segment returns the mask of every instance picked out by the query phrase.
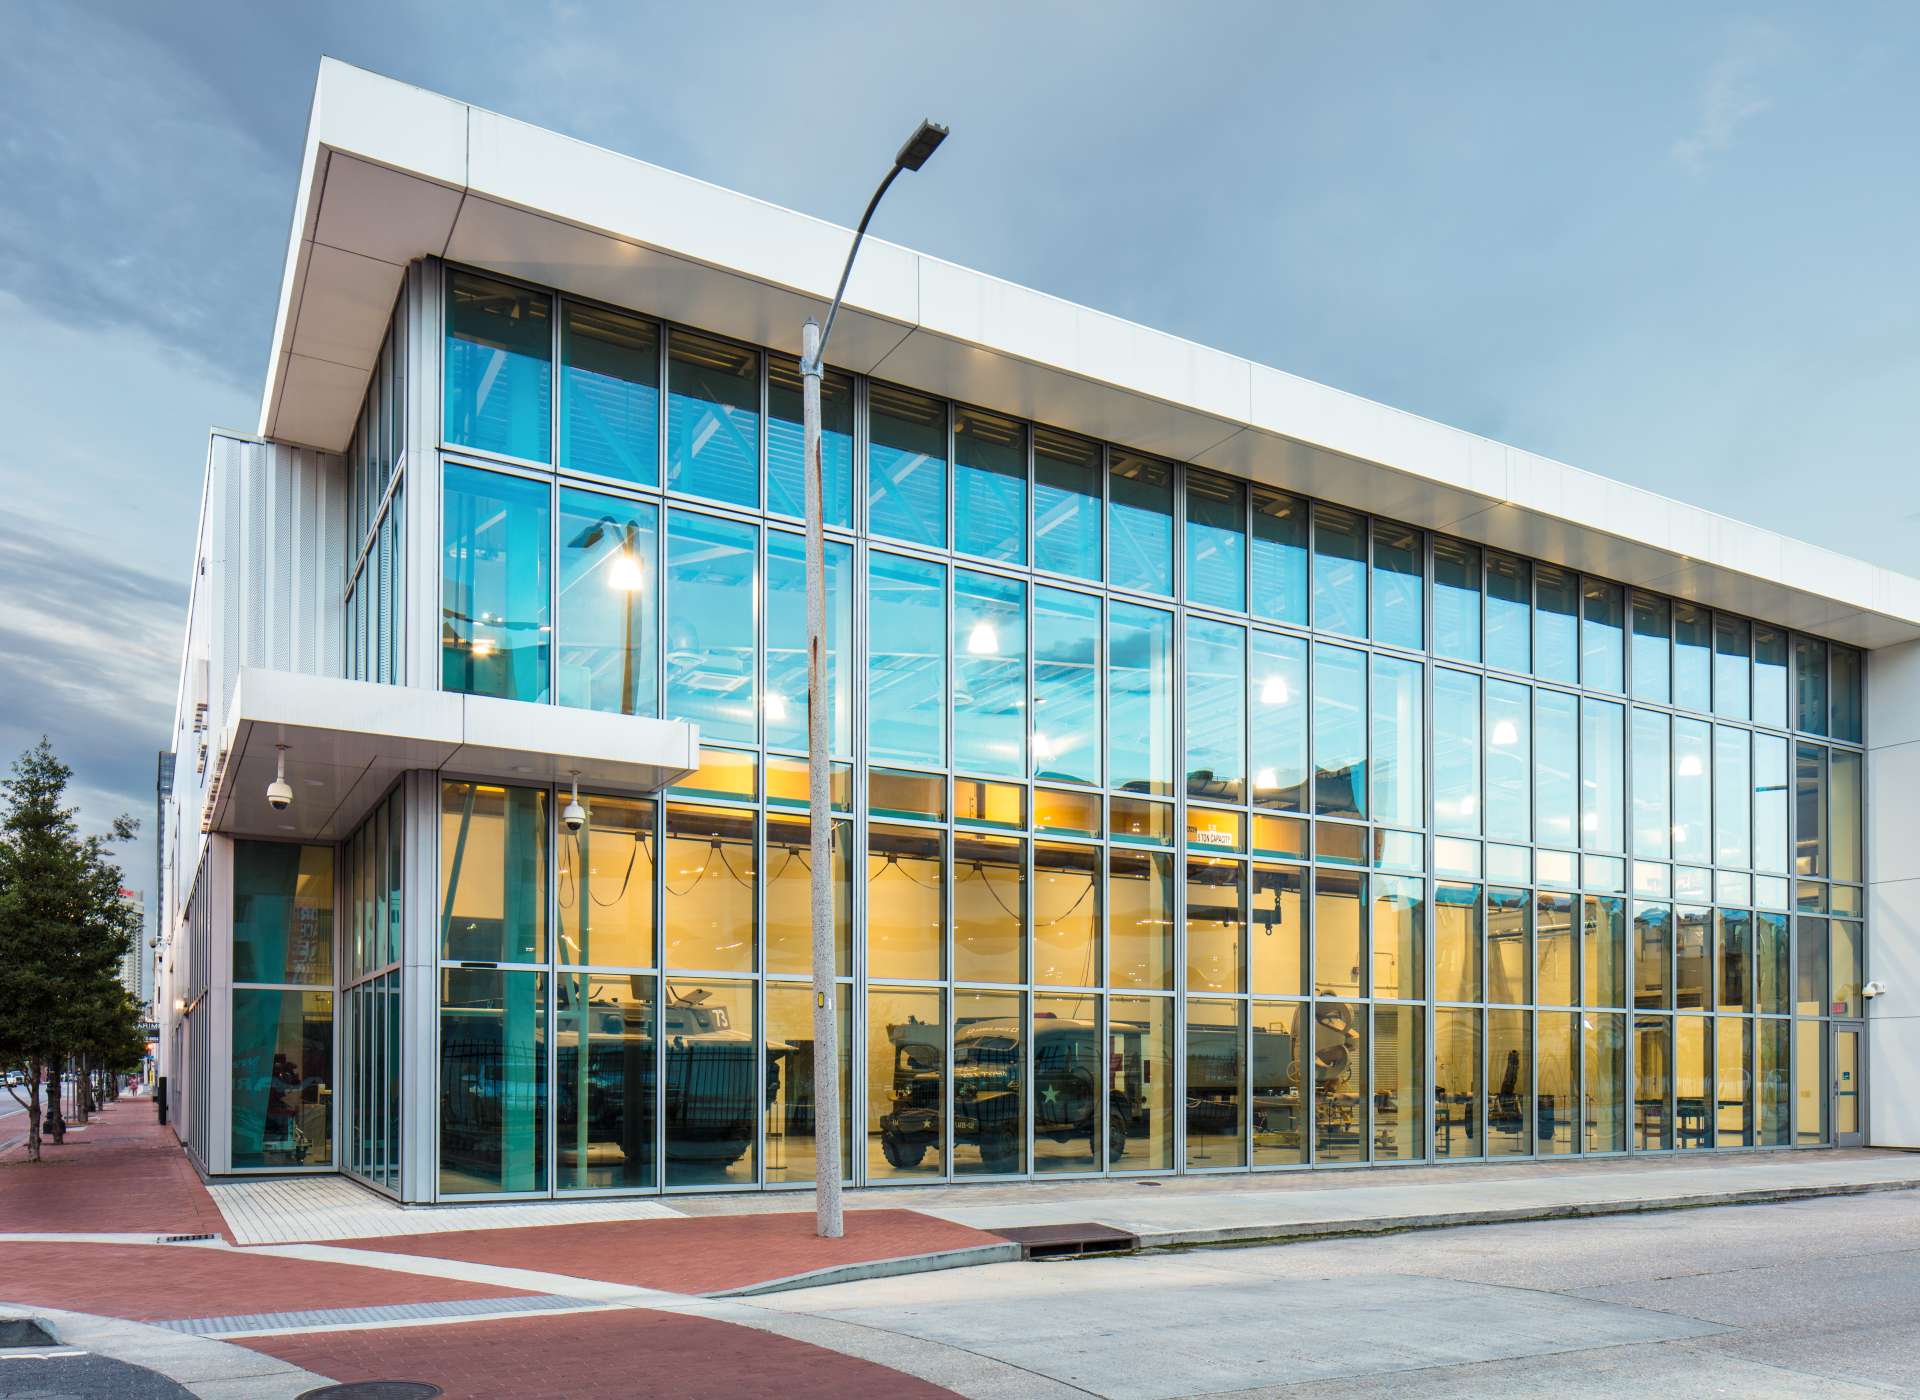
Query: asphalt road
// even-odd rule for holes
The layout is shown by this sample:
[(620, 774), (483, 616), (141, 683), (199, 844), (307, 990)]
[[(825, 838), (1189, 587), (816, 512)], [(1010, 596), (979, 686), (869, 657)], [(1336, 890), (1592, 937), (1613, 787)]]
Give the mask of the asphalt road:
[(1662, 1398), (1920, 1395), (1920, 1193), (1906, 1192), (1587, 1220), (1459, 1229), (1271, 1247), (1196, 1250), (1107, 1259), (1012, 1264), (809, 1290), (754, 1300), (766, 1314), (783, 1314), (794, 1335), (859, 1353), (977, 1397), (1103, 1396), (1137, 1400), (1196, 1395), (1320, 1397), (1658, 1396)]

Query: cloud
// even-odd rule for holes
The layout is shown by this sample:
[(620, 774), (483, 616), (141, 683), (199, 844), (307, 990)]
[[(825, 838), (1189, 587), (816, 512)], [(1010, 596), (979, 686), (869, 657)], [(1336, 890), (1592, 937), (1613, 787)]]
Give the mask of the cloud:
[(1782, 45), (1780, 33), (1768, 25), (1748, 25), (1735, 32), (1707, 74), (1698, 98), (1699, 114), (1694, 130), (1671, 145), (1671, 158), (1693, 173), (1704, 171), (1710, 157), (1728, 150), (1741, 126), (1772, 107), (1772, 99), (1757, 90), (1755, 79), (1777, 55)]

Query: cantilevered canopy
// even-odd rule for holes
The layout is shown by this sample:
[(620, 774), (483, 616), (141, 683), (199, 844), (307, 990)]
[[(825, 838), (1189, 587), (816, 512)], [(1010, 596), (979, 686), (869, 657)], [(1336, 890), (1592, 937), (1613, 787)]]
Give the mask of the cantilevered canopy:
[[(951, 397), (1385, 515), (1872, 648), (1920, 637), (1920, 581), (871, 238), (854, 272), (832, 345), (835, 363)], [(825, 309), (851, 237), (849, 230), (326, 59), (315, 95), (262, 415), (263, 436), (337, 451), (346, 444), (406, 264), (439, 255), (795, 353), (804, 319)]]

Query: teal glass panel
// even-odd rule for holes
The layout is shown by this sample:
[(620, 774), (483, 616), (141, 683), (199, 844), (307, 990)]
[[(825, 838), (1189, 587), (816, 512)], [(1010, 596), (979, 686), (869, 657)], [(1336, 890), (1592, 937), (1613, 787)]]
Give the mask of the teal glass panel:
[(1037, 425), (1033, 429), (1034, 458), (1033, 561), (1036, 568), (1098, 582), (1102, 576), (1101, 467), (1103, 458), (1099, 444)]
[(439, 1191), (442, 1197), (474, 1193), (544, 1192), (548, 1186), (546, 974), (539, 972), (465, 968), (442, 969), (439, 1047)]
[(1618, 585), (1587, 578), (1582, 585), (1581, 658), (1581, 681), (1586, 688), (1614, 691), (1623, 690), (1623, 650), (1624, 616), (1623, 591)]
[(875, 382), (869, 386), (868, 524), (872, 532), (940, 549), (947, 545), (947, 406), (943, 401)]
[(1544, 678), (1572, 683), (1578, 680), (1577, 654), (1578, 578), (1567, 571), (1548, 564), (1535, 564), (1534, 657), (1536, 673)]
[(1376, 654), (1371, 659), (1371, 815), (1376, 822), (1415, 827), (1423, 824), (1423, 768), (1424, 764), (1422, 666), (1417, 662)]
[(1531, 631), (1532, 625), (1531, 570), (1528, 561), (1489, 550), (1486, 555), (1485, 653), (1487, 665), (1524, 674), (1531, 669)]
[(1110, 458), (1109, 487), (1110, 495), (1109, 512), (1110, 534), (1109, 582), (1114, 586), (1167, 596), (1172, 595), (1173, 469), (1165, 463), (1116, 451)]
[(1779, 629), (1755, 624), (1753, 630), (1753, 719), (1758, 724), (1779, 728), (1788, 727), (1788, 693), (1789, 655), (1787, 635)]
[(1366, 565), (1367, 543), (1363, 518), (1351, 512), (1324, 506), (1315, 508), (1313, 532), (1314, 548), (1312, 575), (1313, 624), (1316, 628), (1358, 636), (1365, 636), (1366, 612)]
[(1482, 554), (1478, 546), (1447, 539), (1436, 539), (1434, 549), (1433, 651), (1440, 655), (1473, 662), (1481, 660), (1481, 622)]
[(1790, 791), (1788, 776), (1787, 741), (1781, 737), (1756, 733), (1753, 737), (1753, 856), (1755, 871), (1783, 875), (1789, 872), (1788, 816)]
[(1190, 617), (1187, 623), (1185, 710), (1186, 787), (1189, 796), (1208, 801), (1239, 803), (1245, 800), (1245, 756), (1246, 644), (1243, 628)]
[(545, 790), (464, 782), (443, 783), (440, 838), (441, 900), (440, 957), (452, 961), (539, 963), (547, 959), (547, 795)]
[(1783, 1015), (1790, 1013), (1793, 994), (1791, 948), (1787, 914), (1771, 912), (1757, 912), (1754, 916), (1754, 954), (1756, 981), (1756, 1007), (1762, 1014)]
[(233, 843), (232, 976), (233, 982), (300, 983), (330, 984), (333, 970), (334, 855), (331, 847), (243, 840)]
[(447, 330), (443, 364), (445, 380), (444, 429), (448, 441), (484, 451), (545, 463), (551, 460), (552, 336), (551, 301), (546, 295), (470, 273), (451, 272), (447, 281)]
[(1113, 789), (1166, 796), (1172, 792), (1173, 762), (1172, 723), (1172, 677), (1173, 625), (1171, 616), (1159, 610), (1115, 601), (1110, 606), (1108, 634), (1109, 742), (1108, 783)]
[(1632, 799), (1633, 811), (1633, 854), (1643, 859), (1664, 860), (1671, 854), (1672, 820), (1670, 785), (1671, 726), (1668, 714), (1635, 707), (1631, 720)]
[(1630, 593), (1631, 667), (1632, 694), (1637, 699), (1667, 704), (1671, 695), (1671, 624), (1669, 604), (1667, 598), (1634, 590)]
[[(797, 360), (771, 353), (767, 357), (768, 420), (767, 425), (767, 510), (798, 518), (805, 518), (803, 383)], [(846, 528), (852, 524), (853, 472), (854, 388), (851, 376), (826, 369), (821, 384), (823, 519), (828, 525)]]
[(286, 1168), (331, 1169), (333, 1154), (333, 993), (237, 988), (232, 990), (231, 1129), (231, 1165), (235, 1168)]
[(1297, 498), (1256, 486), (1252, 488), (1252, 612), (1264, 617), (1305, 626), (1308, 619), (1308, 506)]
[(1186, 496), (1186, 594), (1189, 602), (1234, 611), (1244, 610), (1246, 603), (1246, 533), (1244, 488), (1239, 481), (1196, 469), (1188, 469)]
[(1752, 1008), (1752, 925), (1750, 912), (1743, 910), (1720, 909), (1716, 911), (1715, 962), (1715, 1004), (1721, 1012), (1745, 1012)]
[(947, 650), (944, 566), (876, 551), (868, 557), (868, 742), (870, 759), (879, 762), (944, 768), (946, 759), (944, 728)]
[(1710, 726), (1700, 721), (1676, 718), (1674, 722), (1674, 774), (1673, 853), (1676, 860), (1704, 864), (1710, 860), (1711, 779)]
[(1751, 865), (1751, 763), (1749, 730), (1716, 724), (1713, 736), (1715, 863), (1745, 869)]
[(954, 767), (965, 772), (1022, 778), (1026, 775), (1026, 585), (1016, 580), (956, 568), (954, 575), (953, 624), (953, 735)]
[(760, 435), (760, 394), (759, 355), (756, 350), (675, 329), (669, 334), (667, 488), (749, 507), (759, 505)]
[(1324, 644), (1314, 646), (1313, 705), (1313, 740), (1315, 775), (1315, 809), (1319, 815), (1366, 816), (1367, 780), (1366, 654), (1352, 649)]
[(1021, 565), (1026, 561), (1027, 495), (1027, 461), (1026, 424), (972, 409), (956, 408), (954, 415), (954, 549), (958, 552)]
[(1307, 645), (1301, 638), (1255, 631), (1253, 635), (1249, 682), (1252, 722), (1253, 803), (1258, 807), (1298, 813), (1307, 809), (1309, 779)]
[(1531, 839), (1531, 691), (1526, 685), (1489, 678), (1486, 684), (1485, 742), (1486, 754), (1486, 800), (1485, 835), (1500, 841), (1526, 841)]
[(1472, 836), (1480, 832), (1481, 686), (1479, 677), (1439, 666), (1434, 673), (1434, 824), (1438, 831)]
[(657, 715), (658, 508), (653, 504), (570, 489), (560, 490), (559, 606), (556, 639), (557, 696), (561, 704), (615, 713)]
[(1534, 788), (1536, 840), (1543, 845), (1571, 848), (1575, 846), (1578, 799), (1578, 729), (1576, 697), (1542, 688), (1535, 694), (1535, 755)]
[(1372, 637), (1379, 642), (1418, 650), (1423, 644), (1423, 537), (1419, 531), (1376, 522), (1373, 533), (1372, 590)]
[(1859, 743), (1862, 737), (1862, 660), (1860, 652), (1836, 644), (1831, 650), (1830, 664), (1831, 716), (1830, 733), (1836, 740)]
[(1099, 784), (1100, 778), (1098, 681), (1100, 624), (1100, 602), (1097, 597), (1068, 590), (1036, 586), (1033, 605), (1033, 708), (1031, 741), (1035, 776), (1042, 780)]
[(551, 494), (548, 484), (451, 465), (445, 471), (443, 514), (445, 530), (441, 589), (442, 687), (448, 690), (526, 701), (546, 701), (549, 693)]
[(655, 1029), (654, 982), (651, 977), (560, 975), (556, 989), (556, 1057), (555, 1122), (559, 1187), (564, 1190), (648, 1189), (656, 1184)]
[(1626, 792), (1623, 723), (1623, 706), (1584, 698), (1581, 702), (1581, 845), (1585, 850), (1620, 851), (1625, 849), (1623, 815)]
[(1722, 614), (1716, 616), (1714, 628), (1714, 713), (1720, 716), (1744, 720), (1750, 716), (1750, 628), (1745, 620)]
[(1827, 874), (1834, 880), (1852, 883), (1862, 880), (1862, 755), (1856, 751), (1835, 748), (1830, 751), (1830, 770), (1828, 828), (1830, 857)]
[(665, 1186), (753, 1186), (756, 1178), (755, 1145), (762, 1082), (758, 1064), (754, 989), (751, 984), (677, 977), (666, 980), (662, 1008), (664, 1091), (662, 1104)]
[[(805, 544), (803, 536), (768, 530), (765, 683), (762, 710), (768, 747), (799, 750), (807, 746), (808, 704)], [(851, 754), (851, 669), (845, 662), (847, 642), (852, 635), (852, 550), (848, 544), (828, 539), (824, 551), (827, 616), (826, 662), (829, 709), (829, 744), (836, 757)]]
[(1678, 708), (1706, 712), (1710, 707), (1711, 657), (1711, 617), (1707, 610), (1689, 603), (1675, 602), (1672, 607), (1674, 627), (1673, 702)]
[(1796, 716), (1795, 727), (1804, 732), (1819, 735), (1827, 734), (1828, 707), (1827, 646), (1822, 640), (1797, 635), (1793, 642), (1796, 697)]
[(756, 560), (758, 528), (753, 525), (677, 510), (669, 512), (667, 574), (666, 715), (699, 724), (702, 741), (753, 743), (758, 737), (755, 671)]
[(648, 486), (658, 485), (660, 333), (655, 323), (598, 308), (568, 302), (562, 320), (561, 417), (561, 464), (570, 469)]

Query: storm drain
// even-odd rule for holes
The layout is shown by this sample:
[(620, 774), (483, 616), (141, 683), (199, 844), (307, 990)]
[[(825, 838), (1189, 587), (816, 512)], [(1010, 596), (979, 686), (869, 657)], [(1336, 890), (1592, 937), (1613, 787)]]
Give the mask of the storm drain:
[(302, 1392), (295, 1400), (429, 1400), (444, 1395), (442, 1389), (426, 1382), (398, 1380), (369, 1380), (331, 1385)]
[(216, 1240), (220, 1237), (213, 1233), (192, 1233), (170, 1235), (159, 1237), (156, 1243), (162, 1244), (193, 1243)]
[(1074, 1222), (1041, 1226), (999, 1228), (989, 1232), (1020, 1245), (1023, 1259), (1059, 1258), (1090, 1254), (1138, 1251), (1139, 1243), (1136, 1235), (1096, 1222)]
[(152, 1324), (196, 1336), (219, 1336), (240, 1333), (268, 1333), (310, 1329), (322, 1330), (354, 1324), (434, 1321), (540, 1312), (596, 1309), (604, 1306), (594, 1301), (558, 1295), (523, 1296), (333, 1309), (320, 1309), (171, 1320)]
[(30, 1318), (0, 1318), (0, 1348), (32, 1348), (58, 1346), (58, 1341), (38, 1320)]

